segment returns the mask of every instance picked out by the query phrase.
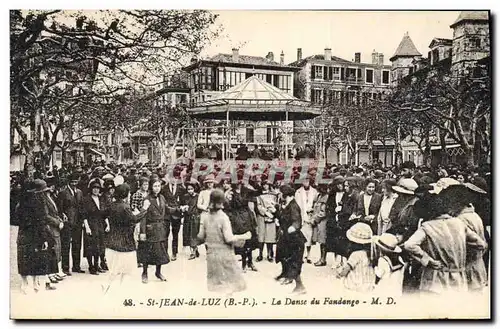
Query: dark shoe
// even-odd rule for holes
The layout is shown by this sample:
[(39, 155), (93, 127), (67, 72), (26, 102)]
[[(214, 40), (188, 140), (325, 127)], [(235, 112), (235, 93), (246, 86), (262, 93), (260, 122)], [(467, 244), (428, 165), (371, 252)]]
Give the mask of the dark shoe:
[(293, 280), (291, 279), (286, 279), (280, 284), (285, 285), (292, 284), (293, 282)]
[(196, 250), (195, 253), (196, 257), (200, 257), (200, 254), (198, 250)]
[(269, 262), (273, 262), (274, 261), (273, 257), (269, 256), (268, 255), (267, 259)]
[(312, 262), (309, 258), (305, 258), (306, 263), (311, 264)]
[(321, 267), (321, 266), (325, 266), (327, 265), (326, 261), (320, 261), (322, 260), (318, 261), (315, 263), (314, 262), (314, 266)]
[(274, 280), (279, 281), (284, 278), (283, 274), (282, 274), (278, 275), (278, 276), (274, 278)]
[(256, 259), (257, 262), (259, 262), (263, 260), (263, 256), (261, 255), (259, 255)]
[(56, 290), (57, 288), (53, 286), (52, 287), (50, 283), (46, 283), (45, 285), (45, 289), (48, 290)]
[(64, 279), (64, 278), (57, 274), (54, 274), (53, 277), (58, 281), (63, 281)]
[(155, 276), (161, 281), (167, 282), (166, 281), (168, 280), (160, 273), (155, 273)]
[(148, 275), (143, 273), (141, 277), (142, 279), (142, 283), (147, 284), (148, 282)]
[(253, 264), (249, 264), (250, 271), (251, 270), (257, 272), (258, 270)]
[(173, 254), (171, 258), (172, 261), (176, 261), (177, 258), (175, 254)]
[(136, 264), (139, 266), (137, 266), (138, 268), (142, 267), (142, 264), (141, 263)]
[(92, 270), (88, 272), (92, 275), (99, 275), (99, 272), (96, 270)]
[(55, 283), (53, 284), (59, 283), (59, 282), (55, 277), (51, 276), (50, 275), (49, 279), (51, 283)]
[(107, 271), (105, 270), (100, 266), (97, 267), (97, 272), (101, 273), (105, 273)]
[(192, 260), (196, 258), (195, 254), (191, 254), (188, 259), (188, 260)]
[(101, 266), (99, 267), (103, 268), (101, 269), (105, 271), (109, 271), (109, 269), (107, 263), (101, 263)]
[(72, 272), (77, 273), (85, 273), (85, 271), (80, 268), (76, 269), (72, 269)]
[(64, 271), (62, 272), (68, 276), (72, 276), (72, 274), (68, 269), (67, 271)]

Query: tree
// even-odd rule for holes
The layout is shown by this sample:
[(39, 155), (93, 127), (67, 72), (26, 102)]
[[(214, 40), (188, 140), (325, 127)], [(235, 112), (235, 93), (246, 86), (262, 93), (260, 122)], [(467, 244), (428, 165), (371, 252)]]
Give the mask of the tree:
[[(211, 29), (217, 16), (206, 11), (160, 10), (111, 11), (107, 10), (95, 12), (81, 11), (72, 13), (61, 11), (33, 11), (27, 12), (14, 10), (10, 12), (11, 46), (11, 124), (20, 137), (22, 150), (27, 156), (26, 164), (33, 164), (35, 150), (39, 149), (43, 153), (42, 160), (47, 162), (56, 146), (64, 150), (86, 135), (93, 135), (98, 128), (113, 126), (114, 120), (108, 114), (114, 103), (113, 99), (121, 95), (133, 85), (156, 86), (188, 57), (199, 52), (219, 32)], [(23, 127), (31, 127), (32, 136), (28, 136)]]
[[(406, 130), (413, 134), (417, 133), (420, 140), (429, 148), (431, 131), (437, 128), (443, 154), (446, 153), (446, 139), (450, 139), (459, 144), (465, 153), (468, 165), (474, 165), (486, 161), (485, 157), (490, 151), (491, 125), (491, 97), (489, 69), (487, 63), (477, 63), (465, 72), (458, 72), (443, 63), (434, 67), (425, 69), (405, 79), (398, 87), (391, 100), (391, 107), (395, 110), (401, 112), (402, 117), (409, 118), (406, 122)], [(421, 132), (417, 132), (419, 127)]]

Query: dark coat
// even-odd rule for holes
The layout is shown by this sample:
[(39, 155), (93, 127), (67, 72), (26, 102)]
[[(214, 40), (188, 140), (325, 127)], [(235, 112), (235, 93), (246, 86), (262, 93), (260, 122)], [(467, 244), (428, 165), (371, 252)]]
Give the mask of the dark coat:
[[(291, 256), (294, 250), (296, 250), (299, 245), (303, 244), (307, 241), (301, 231), (302, 225), (301, 210), (294, 198), (281, 212), (279, 220), (280, 225), (276, 250), (276, 262), (281, 261)], [(288, 228), (292, 226), (296, 229), (294, 233), (288, 233)]]
[(198, 195), (196, 194), (192, 196), (187, 194), (182, 197), (181, 201), (183, 205), (188, 205), (188, 210), (184, 213), (183, 234), (183, 245), (193, 247), (197, 246), (196, 239), (199, 231), (200, 225), (200, 212), (197, 207)]
[(153, 198), (155, 197), (149, 194), (146, 198), (151, 204), (146, 213), (143, 220), (141, 222), (141, 233), (145, 233), (147, 242), (153, 242), (166, 241), (168, 237), (167, 225), (169, 218), (169, 212), (166, 203), (165, 198), (160, 193), (157, 198)]
[(173, 221), (180, 221), (182, 215), (180, 211), (181, 200), (186, 193), (186, 189), (178, 183), (174, 194), (170, 190), (169, 183), (163, 185), (160, 193), (162, 194), (168, 207), (174, 208), (170, 215)]
[(359, 197), (356, 208), (355, 213), (357, 216), (361, 216), (361, 218), (363, 218), (368, 215), (372, 215), (377, 216), (380, 209), (381, 204), (382, 200), (382, 195), (378, 193), (374, 193), (371, 198), (368, 210), (368, 214), (365, 214), (364, 199), (364, 192), (362, 192)]
[(107, 217), (106, 202), (103, 197), (99, 197), (99, 209), (90, 194), (83, 199), (82, 220), (87, 220), (91, 231), (91, 235), (84, 234), (84, 257), (99, 255), (105, 250), (104, 238), (105, 230), (105, 218)]
[(137, 215), (134, 215), (128, 203), (121, 201), (116, 201), (111, 206), (108, 213), (109, 215), (110, 232), (108, 234), (106, 242), (107, 242), (107, 248), (121, 252), (128, 252), (136, 250), (136, 246), (134, 238), (134, 232), (135, 224), (141, 220), (145, 215), (147, 211), (143, 210)]
[(50, 235), (48, 231), (44, 215), (44, 204), (42, 199), (33, 193), (26, 192), (21, 196), (19, 205), (16, 209), (17, 215), (19, 219), (19, 227), (17, 241), (17, 253), (18, 273), (23, 276), (30, 275), (44, 275), (50, 273), (48, 266), (50, 261), (48, 250), (42, 250), (43, 243), (50, 241)]
[(63, 214), (66, 214), (68, 222), (71, 226), (78, 225), (82, 225), (82, 220), (80, 214), (82, 207), (83, 196), (82, 191), (76, 188), (74, 189), (75, 193), (74, 197), (67, 187), (60, 192), (58, 199), (58, 206), (61, 218), (63, 218)]
[[(284, 266), (284, 272), (282, 275), (286, 278), (295, 279), (300, 275), (303, 262), (303, 256), (306, 239), (301, 230), (302, 224), (301, 210), (294, 198), (280, 213), (280, 226), (277, 243), (276, 252), (276, 262), (282, 262)], [(293, 226), (295, 228), (294, 232), (288, 234), (288, 229)]]
[(174, 209), (167, 206), (165, 199), (161, 193), (156, 197), (150, 194), (146, 199), (151, 203), (140, 225), (140, 233), (143, 234), (145, 233), (146, 239), (145, 241), (139, 241), (137, 255), (138, 262), (144, 264), (159, 265), (166, 264), (170, 261), (168, 253), (168, 246), (167, 242), (170, 228), (170, 215)]
[[(327, 206), (327, 225), (326, 229), (327, 233), (326, 244), (327, 251), (342, 255), (347, 255), (348, 251), (348, 241), (346, 237), (346, 232), (351, 224), (349, 218), (352, 213), (352, 207), (348, 207), (344, 206), (349, 203), (350, 196), (346, 193), (344, 193), (340, 202), (336, 203), (336, 193), (332, 193), (328, 199)], [(337, 206), (341, 206), (340, 211), (336, 212)]]
[[(257, 226), (256, 219), (254, 215), (250, 210), (248, 206), (249, 200), (242, 194), (234, 192), (233, 197), (230, 203), (226, 203), (224, 211), (228, 216), (230, 220), (232, 229), (234, 234), (243, 234), (249, 231), (252, 235), (251, 239), (245, 241), (244, 248), (251, 249), (255, 249), (258, 243), (256, 230)], [(236, 253), (239, 253), (243, 250), (240, 248), (235, 248)]]

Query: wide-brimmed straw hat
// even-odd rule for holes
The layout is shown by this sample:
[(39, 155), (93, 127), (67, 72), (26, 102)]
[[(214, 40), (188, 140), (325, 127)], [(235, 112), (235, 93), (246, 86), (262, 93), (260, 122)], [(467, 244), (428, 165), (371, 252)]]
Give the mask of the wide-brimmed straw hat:
[(396, 236), (392, 234), (387, 233), (383, 233), (382, 235), (374, 237), (374, 241), (377, 246), (381, 249), (386, 252), (397, 253), (401, 253), (402, 249), (398, 246), (398, 241)]
[(465, 186), (471, 190), (478, 193), (483, 194), (487, 194), (487, 192), (481, 188), (473, 184), (468, 182), (463, 185)]
[(400, 179), (397, 185), (393, 186), (393, 190), (398, 193), (408, 194), (413, 195), (415, 191), (418, 187), (418, 185), (414, 179), (410, 178), (403, 178), (401, 179)]
[(446, 177), (447, 178), (443, 178), (439, 179), (437, 183), (430, 184), (433, 188), (434, 189), (429, 192), (433, 194), (438, 194), (443, 190), (450, 186), (455, 185), (460, 185), (460, 182), (454, 179)]
[(346, 235), (349, 240), (356, 243), (361, 244), (368, 244), (372, 242), (372, 238), (373, 234), (371, 227), (368, 224), (359, 222), (355, 224), (347, 231)]

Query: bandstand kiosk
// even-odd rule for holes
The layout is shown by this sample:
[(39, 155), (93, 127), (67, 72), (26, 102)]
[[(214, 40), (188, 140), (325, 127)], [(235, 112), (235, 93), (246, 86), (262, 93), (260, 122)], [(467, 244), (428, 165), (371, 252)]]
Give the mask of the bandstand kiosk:
[(198, 122), (205, 120), (217, 120), (226, 123), (221, 126), (213, 127), (201, 126), (184, 128), (183, 137), (188, 131), (197, 133), (203, 129), (222, 128), (223, 134), (220, 144), (222, 152), (222, 160), (229, 159), (232, 150), (238, 142), (232, 142), (231, 135), (237, 128), (234, 123), (238, 121), (248, 121), (257, 122), (262, 121), (273, 122), (281, 127), (284, 133), (282, 159), (288, 160), (288, 150), (292, 142), (293, 127), (289, 123), (294, 121), (309, 120), (321, 115), (321, 108), (310, 103), (299, 99), (256, 77), (252, 76), (239, 84), (221, 93), (214, 98), (188, 108), (189, 115)]

